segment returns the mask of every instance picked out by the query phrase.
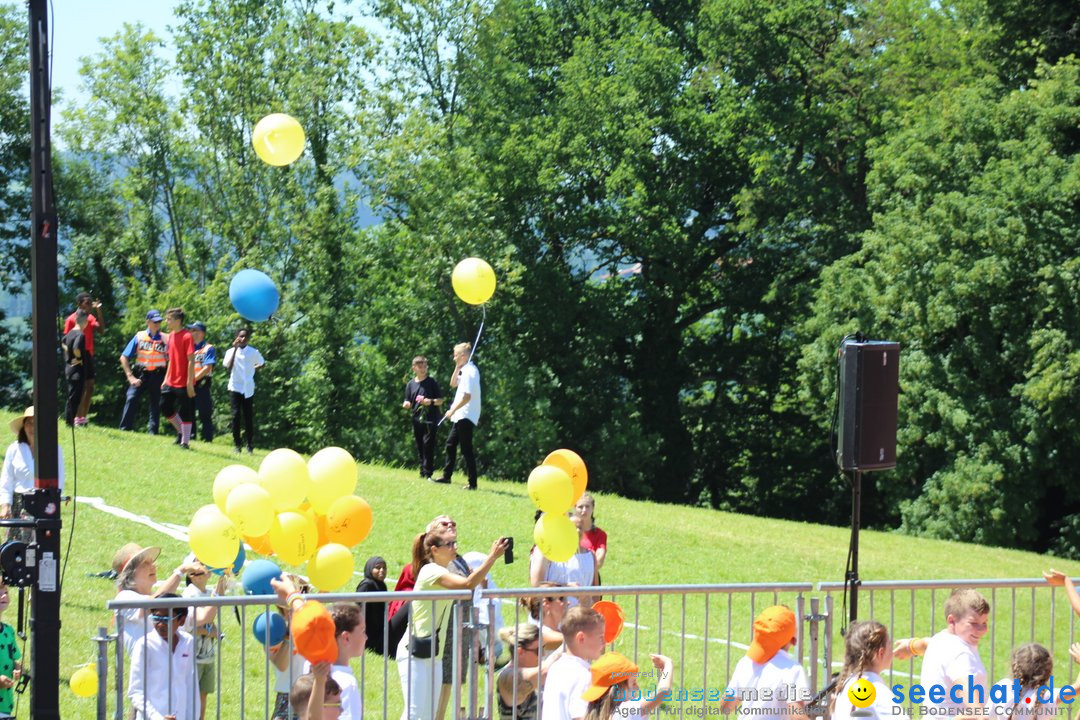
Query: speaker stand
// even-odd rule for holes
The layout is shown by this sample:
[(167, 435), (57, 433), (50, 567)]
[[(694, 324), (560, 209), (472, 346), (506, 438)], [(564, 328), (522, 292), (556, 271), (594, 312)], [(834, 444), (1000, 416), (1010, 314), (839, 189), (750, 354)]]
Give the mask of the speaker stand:
[(851, 510), (851, 531), (848, 561), (848, 565), (845, 575), (846, 592), (848, 599), (849, 622), (857, 621), (858, 613), (858, 591), (861, 581), (859, 577), (858, 568), (859, 535), (861, 520), (861, 496), (862, 470), (853, 470), (850, 475), (852, 493)]

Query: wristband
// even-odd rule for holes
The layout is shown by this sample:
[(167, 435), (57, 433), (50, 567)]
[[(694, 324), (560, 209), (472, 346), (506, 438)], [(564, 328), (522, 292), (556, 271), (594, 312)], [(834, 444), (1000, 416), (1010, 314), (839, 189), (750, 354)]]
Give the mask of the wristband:
[(286, 601), (286, 605), (287, 609), (291, 610), (293, 602), (296, 600), (303, 600), (301, 592), (293, 592), (287, 596)]

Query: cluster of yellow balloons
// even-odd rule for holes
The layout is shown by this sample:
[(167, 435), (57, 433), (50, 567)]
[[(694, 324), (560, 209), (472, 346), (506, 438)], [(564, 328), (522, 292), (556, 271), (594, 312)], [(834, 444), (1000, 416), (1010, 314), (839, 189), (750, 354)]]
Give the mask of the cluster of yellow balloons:
[(458, 262), (453, 271), (451, 279), (454, 291), (461, 300), (472, 305), (481, 305), (487, 302), (494, 293), (496, 285), (496, 278), (492, 267), (485, 261), (479, 258), (471, 257)]
[(237, 556), (242, 538), (257, 554), (275, 556), (286, 564), (297, 566), (308, 563), (307, 574), (313, 585), (324, 591), (334, 591), (350, 580), (355, 568), (351, 549), (366, 538), (372, 527), (373, 513), (369, 503), (353, 494), (357, 483), (357, 466), (351, 455), (342, 448), (328, 446), (306, 461), (291, 449), (277, 449), (267, 455), (257, 471), (242, 465), (229, 465), (218, 472), (213, 484), (213, 503), (198, 508), (189, 525), (189, 544), (199, 560), (210, 567), (229, 567)]
[(552, 452), (544, 459), (543, 463), (532, 471), (528, 479), (528, 492), (532, 500), (543, 513), (534, 527), (534, 541), (545, 557), (554, 562), (566, 562), (577, 552), (579, 541), (577, 529), (566, 515), (584, 493), (587, 486), (587, 470), (584, 462), (578, 454), (568, 449), (560, 449)]
[(254, 150), (260, 159), (273, 166), (284, 166), (290, 164), (300, 157), (303, 152), (306, 140), (303, 128), (296, 119), (284, 113), (273, 113), (262, 118), (254, 127), (252, 133), (252, 142)]

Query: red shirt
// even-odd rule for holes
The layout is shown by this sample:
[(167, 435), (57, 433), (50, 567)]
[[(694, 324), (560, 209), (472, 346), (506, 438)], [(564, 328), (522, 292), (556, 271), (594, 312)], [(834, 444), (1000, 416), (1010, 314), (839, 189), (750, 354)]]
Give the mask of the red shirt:
[[(412, 571), (411, 563), (404, 567), (394, 588), (395, 591), (411, 591), (415, 589), (415, 578)], [(387, 618), (393, 617), (401, 606), (405, 604), (406, 600), (397, 600), (390, 603)]]
[(163, 384), (177, 388), (185, 388), (188, 383), (188, 359), (194, 355), (194, 344), (190, 332), (186, 329), (182, 329), (167, 335), (167, 347), (168, 363), (166, 376)]
[[(94, 330), (101, 326), (94, 315), (90, 314), (88, 320), (84, 333), (86, 340), (86, 348), (88, 353), (92, 356), (94, 351), (93, 340), (94, 342)], [(76, 316), (78, 311), (75, 311), (66, 318), (64, 329), (65, 335), (76, 327)]]
[(581, 541), (581, 547), (585, 548), (595, 553), (599, 549), (606, 549), (607, 537), (606, 532), (594, 526), (591, 530), (584, 532)]

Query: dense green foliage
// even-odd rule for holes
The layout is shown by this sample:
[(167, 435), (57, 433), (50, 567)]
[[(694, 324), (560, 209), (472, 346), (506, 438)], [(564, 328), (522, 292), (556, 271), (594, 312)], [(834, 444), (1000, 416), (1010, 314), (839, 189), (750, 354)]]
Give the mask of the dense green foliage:
[[(105, 300), (110, 322), (103, 339), (97, 422), (114, 423), (123, 387), (111, 360), (149, 308), (183, 304), (224, 346), (241, 321), (228, 304), (227, 281), (241, 267), (263, 268), (279, 281), (284, 301), (275, 319), (256, 328), (254, 343), (269, 360), (259, 391), (262, 443), (310, 450), (334, 442), (369, 460), (411, 462), (409, 429), (399, 405), (411, 355), (426, 352), (445, 386), (452, 343), (472, 338), (487, 317), (479, 352), (485, 407), (478, 438), (483, 472), (519, 479), (552, 448), (573, 447), (588, 459), (593, 486), (627, 495), (793, 518), (844, 522), (847, 485), (834, 469), (829, 448), (835, 343), (854, 329), (903, 343), (900, 466), (868, 483), (865, 517), (870, 525), (1073, 554), (1080, 552), (1080, 496), (1068, 483), (1080, 444), (1077, 330), (1078, 64), (1067, 52), (1076, 14), (1062, 3), (1039, 15), (1023, 4), (987, 1), (690, 0), (676, 3), (507, 0), (378, 0), (356, 9), (309, 1), (185, 0), (177, 10), (175, 65), (163, 60), (162, 40), (128, 25), (81, 69), (93, 102), (63, 114), (58, 182), (65, 242), (65, 294), (88, 288)], [(308, 131), (308, 153), (289, 168), (268, 168), (250, 152), (250, 127), (273, 110), (293, 113)], [(480, 256), (495, 266), (500, 286), (483, 313), (456, 300), (448, 279), (456, 260)]]

